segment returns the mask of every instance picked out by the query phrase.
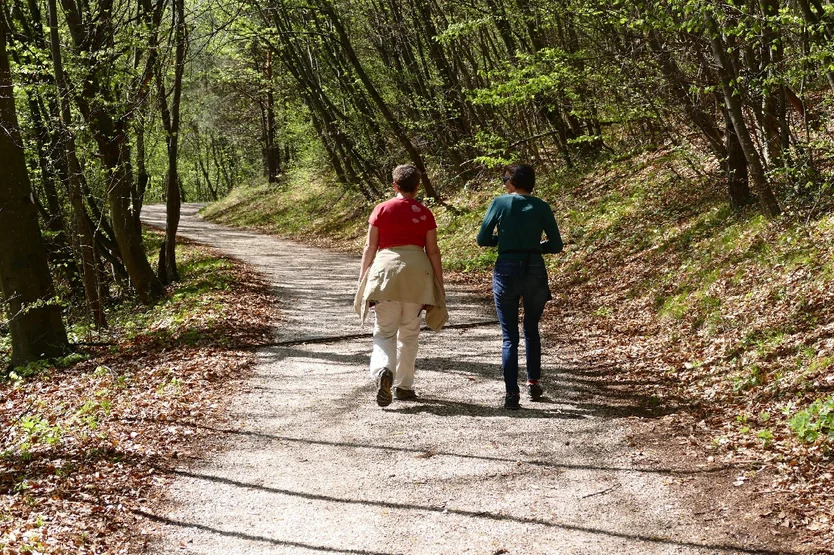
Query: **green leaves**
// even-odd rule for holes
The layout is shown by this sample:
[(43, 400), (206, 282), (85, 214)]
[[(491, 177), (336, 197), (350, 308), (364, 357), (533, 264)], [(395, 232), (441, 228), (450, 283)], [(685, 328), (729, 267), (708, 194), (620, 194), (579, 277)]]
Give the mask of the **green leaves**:
[(798, 411), (789, 421), (789, 426), (796, 436), (806, 442), (813, 443), (820, 439), (829, 441), (834, 439), (834, 396), (830, 396), (824, 399), (819, 399), (815, 401), (805, 409)]

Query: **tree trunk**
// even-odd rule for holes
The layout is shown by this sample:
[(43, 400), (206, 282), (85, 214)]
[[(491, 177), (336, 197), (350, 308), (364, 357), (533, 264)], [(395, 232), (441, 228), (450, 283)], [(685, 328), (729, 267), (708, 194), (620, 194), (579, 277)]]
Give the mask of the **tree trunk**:
[(150, 177), (147, 171), (146, 162), (145, 129), (145, 112), (143, 107), (138, 113), (135, 126), (136, 142), (137, 183), (136, 188), (140, 206), (144, 204), (144, 199), (150, 179)]
[(6, 23), (0, 17), (0, 160), (4, 160), (4, 175), (0, 185), (0, 282), (10, 313), (9, 325), (12, 342), (12, 366), (19, 366), (38, 359), (60, 356), (70, 351), (60, 306), (54, 302), (54, 291), (46, 254), (38, 224), (37, 213), (33, 200), (17, 118), (8, 54), (6, 50)]
[(169, 110), (161, 67), (157, 72), (157, 83), (159, 100), (166, 137), (168, 156), (168, 168), (166, 178), (166, 232), (159, 258), (159, 279), (164, 283), (171, 283), (180, 280), (176, 263), (176, 239), (181, 207), (181, 195), (178, 171), (178, 155), (181, 99), (187, 37), (185, 19), (184, 0), (174, 0), (173, 5), (175, 52), (175, 66), (173, 90), (173, 96)]
[[(656, 32), (652, 31), (649, 35), (648, 43), (652, 50), (656, 62), (672, 94), (692, 123), (703, 135), (714, 155), (721, 161), (726, 157), (726, 151), (720, 129), (712, 116), (693, 100), (688, 91), (688, 86), (685, 76), (678, 65), (667, 50), (661, 43)], [(654, 91), (645, 91), (647, 95), (652, 95)]]
[[(814, 38), (823, 43), (823, 48), (834, 40), (834, 32), (829, 31), (829, 26), (820, 27), (820, 15), (824, 14), (823, 10), (817, 9), (817, 11), (812, 10), (808, 0), (796, 0), (803, 14), (803, 17), (808, 25), (817, 27), (814, 34)], [(823, 56), (822, 64), (829, 69), (824, 70), (831, 91), (834, 92), (834, 71), (830, 71), (832, 58), (830, 47)]]
[[(784, 85), (780, 83), (774, 91), (764, 91), (762, 99), (763, 129), (768, 162), (772, 165), (781, 163), (783, 148), (783, 137), (781, 123), (784, 116)], [(760, 74), (769, 76), (773, 82), (777, 80), (777, 68), (783, 55), (783, 41), (773, 23), (773, 18), (778, 17), (779, 7), (779, 0), (759, 0), (759, 4), (765, 18), (762, 33), (762, 43), (760, 47)]]
[(356, 54), (341, 20), (327, 0), (318, 0), (318, 5), (329, 18), (339, 36), (341, 45), (351, 64), (379, 110), (390, 127), (395, 136), (408, 153), (413, 163), (421, 173), (421, 179), (427, 196), (434, 198), (439, 198), (431, 182), (422, 157), (408, 137), (405, 131), (397, 120), (372, 82)]
[(753, 141), (743, 116), (742, 106), (739, 97), (734, 92), (731, 82), (737, 74), (727, 54), (727, 47), (723, 40), (715, 20), (709, 17), (710, 44), (719, 70), (719, 77), (724, 98), (728, 113), (748, 165), (749, 172), (761, 208), (765, 215), (772, 218), (778, 216), (781, 210), (764, 172), (762, 161)]
[(276, 134), (275, 107), (274, 95), (272, 87), (272, 53), (271, 49), (266, 49), (266, 62), (264, 70), (267, 85), (265, 113), (265, 155), (266, 171), (269, 183), (277, 183), (280, 170), (280, 148), (275, 144)]
[[(87, 123), (98, 146), (102, 167), (107, 177), (106, 183), (113, 230), (124, 265), (130, 277), (131, 283), (142, 303), (150, 303), (164, 293), (164, 288), (154, 273), (144, 250), (138, 214), (133, 210), (136, 194), (132, 177), (128, 136), (129, 114), (121, 116), (112, 112), (112, 92), (94, 69), (91, 61), (86, 73), (81, 93), (77, 98), (79, 108)], [(107, 45), (93, 44), (87, 39), (88, 31), (78, 10), (79, 5), (72, 0), (61, 0), (62, 5), (76, 49), (89, 58)], [(96, 24), (98, 33), (106, 37), (112, 36), (113, 30), (109, 18), (113, 13), (105, 12)], [(139, 93), (136, 98), (144, 98)], [(93, 46), (95, 51), (88, 51)]]
[(746, 158), (728, 113), (724, 109), (726, 121), (726, 156), (721, 162), (728, 180), (728, 189), (731, 207), (735, 209), (740, 209), (754, 201), (749, 188), (748, 172)]
[(96, 243), (93, 230), (89, 224), (83, 199), (82, 170), (76, 153), (75, 140), (70, 131), (71, 119), (71, 110), (69, 102), (71, 92), (64, 73), (58, 33), (58, 25), (56, 0), (48, 0), (48, 15), (50, 26), (50, 48), (60, 104), (61, 119), (59, 129), (62, 151), (67, 167), (66, 183), (71, 204), (73, 208), (75, 228), (78, 234), (82, 262), (84, 291), (89, 311), (96, 326), (100, 328), (108, 327), (100, 293), (102, 289), (97, 258)]

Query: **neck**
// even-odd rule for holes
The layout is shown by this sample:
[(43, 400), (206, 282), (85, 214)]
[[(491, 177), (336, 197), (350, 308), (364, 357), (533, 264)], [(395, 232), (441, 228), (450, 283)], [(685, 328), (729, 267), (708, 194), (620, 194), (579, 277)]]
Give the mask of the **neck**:
[(399, 191), (397, 195), (399, 197), (410, 199), (414, 199), (416, 197), (416, 193), (410, 193)]

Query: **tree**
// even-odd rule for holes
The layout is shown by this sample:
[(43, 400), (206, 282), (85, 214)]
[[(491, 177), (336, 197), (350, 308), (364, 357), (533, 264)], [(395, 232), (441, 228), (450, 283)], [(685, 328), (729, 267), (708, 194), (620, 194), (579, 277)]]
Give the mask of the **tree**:
[(8, 52), (6, 46), (7, 26), (5, 17), (0, 13), (0, 160), (4, 160), (4, 175), (0, 183), (0, 281), (4, 297), (9, 306), (12, 343), (12, 365), (21, 365), (37, 359), (56, 357), (68, 352), (69, 346), (60, 306), (56, 301), (46, 253), (41, 236), (18, 125)]
[(163, 124), (166, 134), (166, 141), (168, 156), (168, 167), (166, 177), (166, 235), (160, 252), (158, 274), (162, 283), (171, 283), (180, 279), (176, 263), (176, 237), (180, 218), (181, 200), (181, 183), (178, 169), (180, 137), (180, 115), (187, 40), (184, 0), (174, 0), (172, 9), (175, 49), (173, 96), (169, 107), (161, 67), (156, 69), (157, 92)]
[(113, 0), (102, 0), (95, 14), (88, 3), (77, 3), (73, 0), (61, 0), (77, 58), (83, 61), (83, 85), (76, 97), (76, 102), (98, 146), (100, 162), (107, 178), (107, 195), (110, 211), (110, 218), (120, 254), (134, 289), (142, 302), (150, 303), (163, 294), (163, 285), (154, 273), (144, 251), (139, 220), (139, 197), (132, 175), (129, 131), (131, 119), (137, 107), (144, 101), (158, 54), (156, 49), (149, 49), (144, 67), (136, 81), (136, 88), (129, 91), (129, 103), (117, 112), (113, 110), (118, 104), (114, 89), (118, 82), (110, 79), (107, 65), (115, 49), (116, 26)]
[(83, 198), (83, 174), (77, 154), (75, 139), (70, 130), (71, 120), (70, 91), (64, 71), (58, 35), (57, 0), (48, 0), (48, 12), (50, 31), (50, 46), (60, 105), (60, 119), (58, 129), (66, 171), (64, 172), (66, 185), (72, 206), (81, 255), (83, 271), (83, 281), (86, 301), (96, 326), (104, 328), (107, 324), (104, 312), (100, 274), (98, 270), (98, 255), (94, 232), (90, 224)]
[(713, 16), (707, 16), (707, 30), (711, 33), (710, 42), (715, 60), (719, 69), (720, 84), (730, 120), (737, 137), (740, 148), (747, 162), (754, 189), (758, 196), (760, 205), (764, 213), (770, 217), (776, 217), (780, 212), (780, 207), (767, 180), (760, 155), (753, 141), (743, 115), (742, 105), (738, 95), (731, 84), (738, 81), (738, 73), (728, 54), (728, 49), (723, 39), (722, 34)]

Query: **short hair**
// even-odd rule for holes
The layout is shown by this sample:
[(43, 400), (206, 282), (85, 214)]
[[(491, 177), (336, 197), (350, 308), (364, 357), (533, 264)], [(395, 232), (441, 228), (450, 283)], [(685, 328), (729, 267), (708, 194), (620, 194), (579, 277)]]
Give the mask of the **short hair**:
[(513, 164), (506, 167), (504, 173), (508, 175), (514, 187), (530, 192), (532, 192), (535, 186), (535, 174), (534, 169), (531, 165), (525, 164)]
[(412, 193), (416, 191), (421, 179), (421, 173), (413, 164), (404, 164), (396, 166), (392, 173), (393, 183), (397, 185), (400, 190), (407, 193)]

